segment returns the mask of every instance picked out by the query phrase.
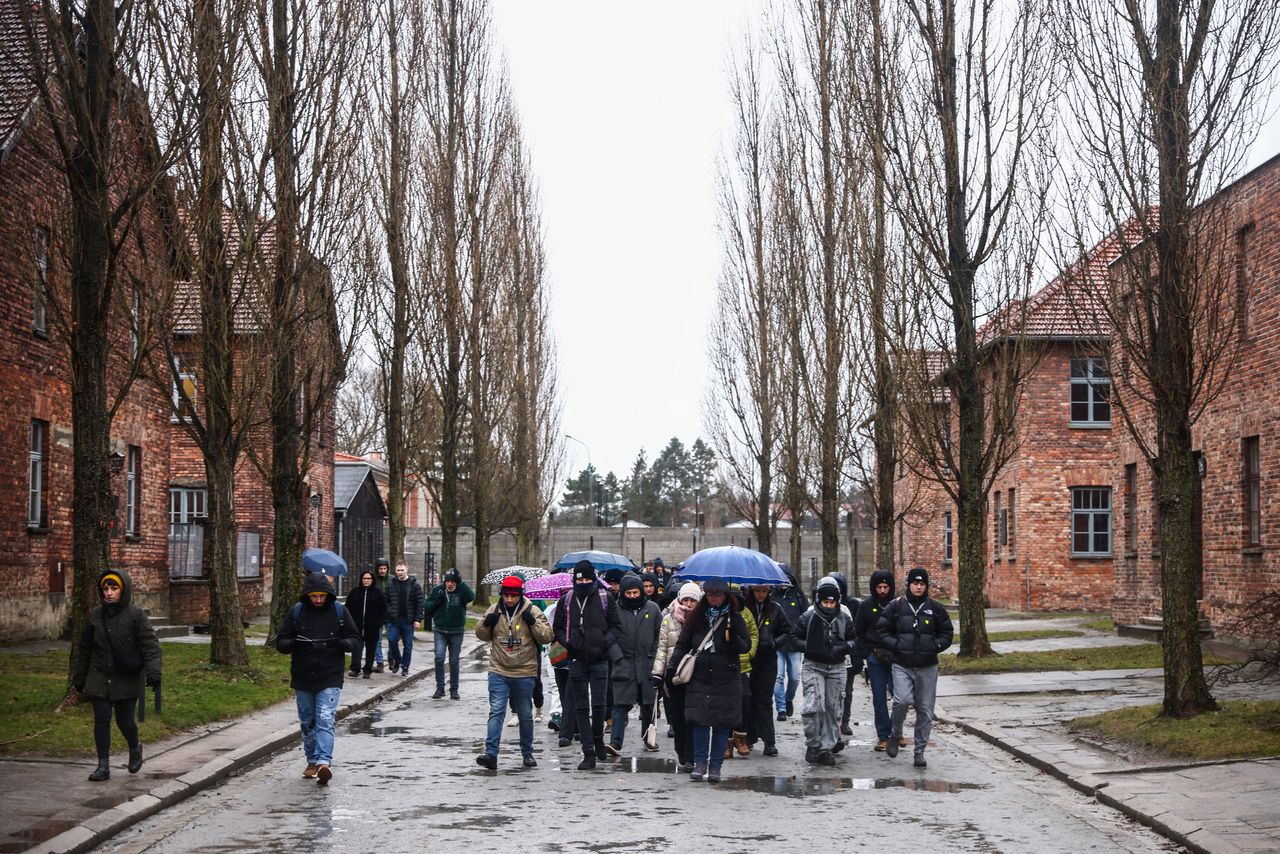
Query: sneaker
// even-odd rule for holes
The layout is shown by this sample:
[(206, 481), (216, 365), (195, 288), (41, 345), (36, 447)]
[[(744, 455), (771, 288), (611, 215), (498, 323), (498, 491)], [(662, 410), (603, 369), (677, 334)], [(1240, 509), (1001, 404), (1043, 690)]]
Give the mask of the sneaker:
[(584, 754), (584, 759), (577, 765), (577, 770), (581, 771), (586, 770), (591, 770), (596, 768), (596, 758), (594, 754)]
[(484, 753), (477, 756), (475, 760), (477, 764), (489, 770), (496, 770), (497, 766), (497, 759), (496, 755)]
[(607, 755), (617, 757), (621, 755), (620, 745), (616, 745), (611, 742), (605, 744), (605, 750)]
[(364, 679), (370, 679), (371, 677), (371, 672), (369, 671), (365, 671), (362, 675)]
[(512, 714), (507, 720), (505, 726), (509, 728), (516, 726), (518, 722), (518, 718)]
[(407, 667), (401, 669), (401, 674), (403, 677), (407, 677), (409, 675), (409, 671)]
[(455, 689), (450, 692), (450, 700), (459, 700), (460, 698), (459, 692)]
[(443, 687), (437, 687), (435, 691), (432, 696), (432, 699), (442, 699), (445, 695), (445, 691)]
[(533, 768), (537, 767), (537, 762), (533, 756), (525, 756), (523, 759), (523, 766), (527, 768)]
[(535, 723), (539, 723), (543, 722), (544, 718), (543, 711), (540, 709), (536, 711), (534, 719)]
[(816, 748), (808, 747), (805, 754), (805, 760), (807, 763), (816, 764), (819, 752)]
[(708, 768), (705, 763), (699, 763), (694, 765), (690, 773), (690, 779), (697, 782), (700, 782), (707, 778)]
[(316, 778), (319, 766), (314, 763), (308, 763), (302, 774), (303, 778), (308, 779)]
[(552, 713), (548, 722), (548, 728), (553, 731), (559, 731), (561, 724), (561, 713)]
[(686, 763), (680, 763), (676, 769), (678, 773), (688, 773), (692, 772), (695, 766), (691, 761)]
[(719, 783), (721, 780), (721, 770), (718, 766), (709, 768), (706, 777), (708, 783)]
[(785, 712), (788, 717), (790, 717), (794, 715), (793, 701), (787, 701), (786, 703)]
[(349, 676), (354, 678), (360, 676), (360, 671), (357, 669), (353, 669), (348, 672)]
[(895, 758), (898, 754), (900, 746), (904, 746), (904, 739), (892, 737), (888, 741), (886, 747), (886, 753), (891, 758)]
[(382, 673), (384, 669), (384, 664), (381, 662), (376, 662), (373, 668), (374, 672)]
[(572, 744), (572, 740), (568, 738), (560, 738), (558, 741), (558, 747), (563, 748), (570, 746)]
[(921, 768), (927, 767), (927, 763), (923, 753), (915, 753), (913, 763), (914, 767)]
[(778, 755), (778, 750), (774, 744), (767, 744), (763, 749), (763, 754), (770, 757)]
[(874, 749), (877, 752), (882, 752), (886, 751), (888, 744), (888, 739), (881, 739), (876, 742)]
[(817, 765), (829, 766), (833, 766), (836, 764), (836, 760), (833, 754), (829, 751), (820, 751), (815, 761)]
[(328, 764), (322, 764), (318, 767), (317, 774), (317, 781), (318, 785), (325, 786), (332, 779), (333, 775), (331, 768)]
[(840, 730), (840, 734), (848, 736), (853, 736), (853, 731), (850, 726), (847, 722), (841, 724)]
[(787, 716), (785, 712), (779, 711), (776, 716), (776, 720), (779, 722), (784, 722), (787, 720)]

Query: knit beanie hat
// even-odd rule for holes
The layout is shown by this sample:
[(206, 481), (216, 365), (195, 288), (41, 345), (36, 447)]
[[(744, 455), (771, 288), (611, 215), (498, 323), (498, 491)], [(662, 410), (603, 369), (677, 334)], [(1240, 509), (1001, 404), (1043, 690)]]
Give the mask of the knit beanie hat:
[(694, 582), (690, 581), (683, 584), (679, 589), (677, 599), (692, 599), (696, 602), (702, 598), (703, 592), (701, 588)]
[(574, 567), (573, 574), (573, 582), (576, 584), (587, 581), (595, 581), (597, 577), (594, 565), (589, 561), (584, 559), (577, 562)]
[(910, 570), (907, 575), (907, 584), (917, 581), (923, 581), (927, 587), (929, 583), (929, 576), (927, 571), (922, 567), (918, 566)]

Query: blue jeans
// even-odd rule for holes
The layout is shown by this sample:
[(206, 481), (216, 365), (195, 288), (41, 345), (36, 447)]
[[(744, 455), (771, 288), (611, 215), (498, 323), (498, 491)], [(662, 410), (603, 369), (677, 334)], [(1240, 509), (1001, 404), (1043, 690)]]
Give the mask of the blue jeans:
[(785, 713), (787, 703), (793, 703), (795, 696), (800, 685), (803, 660), (803, 651), (791, 651), (787, 652), (779, 651), (777, 655), (777, 675), (774, 688), (774, 700), (775, 708), (778, 713)]
[(385, 660), (384, 657), (382, 641), (385, 633), (385, 626), (379, 627), (379, 632), (375, 648), (375, 658), (374, 660), (376, 664), (383, 664)]
[(870, 681), (875, 725), (878, 740), (888, 740), (892, 734), (892, 728), (888, 706), (887, 697), (891, 693), (892, 677), (891, 665), (882, 663), (873, 655), (868, 655), (866, 659), (866, 669)]
[(296, 701), (305, 754), (309, 764), (324, 765), (331, 764), (334, 742), (336, 715), (341, 689), (335, 687), (313, 692), (296, 690)]
[(520, 748), (523, 757), (533, 757), (533, 728), (532, 695), (535, 677), (508, 677), (490, 672), (488, 679), (490, 708), (485, 745), (485, 754), (497, 756), (508, 703), (514, 708), (519, 720)]
[(401, 670), (407, 672), (410, 666), (414, 636), (412, 621), (408, 620), (397, 620), (386, 623), (388, 646), (388, 658), (392, 671)]
[(723, 756), (732, 731), (732, 727), (713, 727), (695, 725), (692, 727), (694, 763), (698, 765), (707, 765), (711, 768), (720, 768), (723, 762)]
[(450, 691), (457, 693), (459, 686), (460, 654), (464, 633), (447, 633), (439, 631), (434, 631), (434, 642), (435, 680), (438, 691), (443, 691), (445, 686), (444, 675), (444, 665), (447, 652), (449, 661), (449, 679)]

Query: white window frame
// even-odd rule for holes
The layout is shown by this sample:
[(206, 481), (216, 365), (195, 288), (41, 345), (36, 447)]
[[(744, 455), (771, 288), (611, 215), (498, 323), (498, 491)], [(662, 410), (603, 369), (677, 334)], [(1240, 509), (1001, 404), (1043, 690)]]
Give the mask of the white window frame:
[(126, 536), (136, 537), (140, 536), (140, 511), (139, 504), (142, 468), (142, 450), (140, 446), (129, 445), (127, 449), (126, 496), (126, 511), (125, 532)]
[[(1073, 557), (1111, 557), (1113, 553), (1114, 538), (1111, 487), (1084, 486), (1071, 488), (1071, 553)], [(1082, 536), (1088, 538), (1083, 549), (1077, 539)]]
[(182, 400), (180, 387), (190, 383), (187, 393), (191, 409), (195, 408), (198, 391), (198, 378), (194, 372), (186, 371), (180, 371), (174, 380), (171, 391), (173, 411), (171, 417), (171, 423), (186, 422), (188, 416), (184, 412), (184, 407), (188, 405)]
[(175, 525), (190, 524), (195, 518), (207, 518), (207, 489), (198, 487), (169, 487), (169, 518), (171, 535)]
[(46, 449), (48, 445), (48, 422), (38, 419), (32, 419), (30, 423), (29, 442), (28, 493), (27, 523), (29, 528), (42, 528), (47, 526), (45, 493), (47, 481), (47, 468)]
[(952, 512), (948, 511), (943, 513), (943, 563), (951, 564), (953, 560), (954, 546), (954, 535), (953, 516)]
[(33, 305), (32, 326), (33, 332), (47, 336), (48, 327), (47, 314), (47, 291), (50, 239), (50, 229), (38, 225), (35, 229), (35, 258), (36, 278), (33, 289)]

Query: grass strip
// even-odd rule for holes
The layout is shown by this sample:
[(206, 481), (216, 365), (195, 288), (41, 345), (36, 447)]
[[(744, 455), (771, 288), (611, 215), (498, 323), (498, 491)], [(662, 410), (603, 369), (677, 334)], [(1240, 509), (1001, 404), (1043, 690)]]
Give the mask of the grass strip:
[[(209, 647), (203, 644), (163, 643), (163, 712), (156, 716), (151, 707), (152, 691), (147, 689), (147, 720), (141, 724), (141, 740), (150, 743), (197, 725), (241, 716), (289, 697), (289, 657), (269, 648), (249, 646), (250, 668), (212, 666), (208, 663)], [(87, 701), (56, 715), (54, 711), (65, 695), (68, 650), (58, 650), (35, 655), (0, 653), (0, 674), (6, 687), (0, 702), (0, 756), (31, 754), (62, 756), (93, 755), (92, 707)], [(124, 750), (123, 739), (113, 725), (113, 750)]]
[(1198, 760), (1213, 760), (1280, 755), (1280, 701), (1241, 701), (1222, 703), (1222, 710), (1186, 719), (1160, 717), (1161, 705), (1131, 707), (1074, 719), (1068, 725), (1074, 730), (1085, 730), (1174, 757)]
[(1072, 630), (1049, 629), (1041, 630), (1017, 630), (990, 632), (988, 637), (991, 642), (1049, 639), (1079, 637), (1084, 636), (1085, 632)]
[[(1018, 672), (1102, 670), (1163, 668), (1162, 650), (1158, 644), (1142, 643), (1133, 645), (1007, 653), (981, 658), (961, 658), (949, 655), (939, 657), (940, 674), (951, 675)], [(1225, 659), (1206, 655), (1205, 666), (1227, 663)]]

